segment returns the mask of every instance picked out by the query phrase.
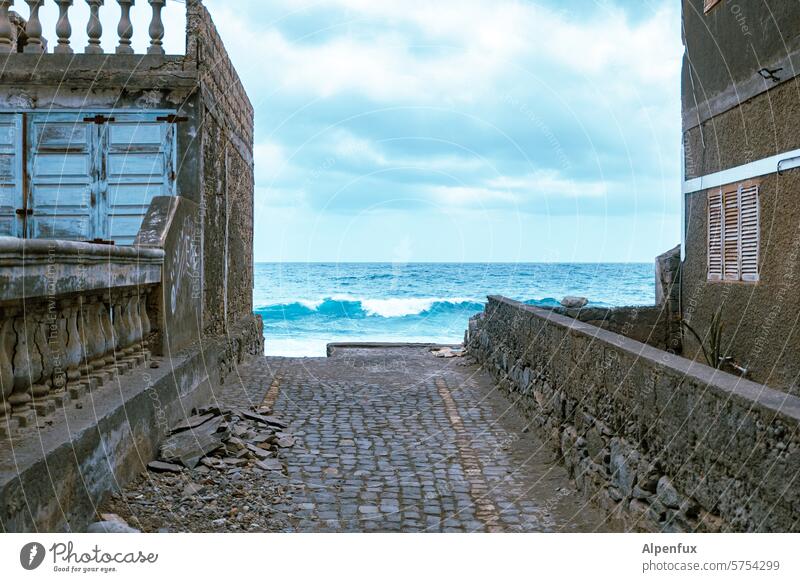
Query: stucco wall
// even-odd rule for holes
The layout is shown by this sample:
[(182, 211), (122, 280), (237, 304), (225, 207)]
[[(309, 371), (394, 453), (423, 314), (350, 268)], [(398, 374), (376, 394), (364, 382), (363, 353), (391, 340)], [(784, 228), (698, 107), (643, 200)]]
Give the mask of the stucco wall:
[[(686, 195), (686, 253), (682, 271), (682, 315), (702, 336), (709, 330), (711, 318), (718, 308), (722, 310), (724, 347), (727, 355), (749, 370), (749, 378), (796, 394), (800, 360), (797, 356), (800, 350), (800, 296), (796, 293), (800, 252), (800, 205), (796, 194), (800, 189), (800, 170), (794, 169), (778, 175), (774, 173), (760, 178), (760, 280), (756, 283), (732, 282), (707, 282), (707, 191)], [(783, 84), (687, 132), (686, 147), (687, 175), (693, 177), (725, 169), (800, 147), (800, 87), (796, 80)], [(684, 338), (684, 356), (698, 356), (698, 344), (688, 333)]]
[[(793, 77), (800, 66), (800, 56), (795, 52), (800, 51), (800, 4), (784, 0), (724, 0), (707, 15), (703, 13), (704, 0), (683, 0), (683, 17), (685, 53), (683, 67), (683, 98), (684, 128), (692, 127), (698, 122), (736, 106), (761, 92)], [(765, 67), (776, 72), (765, 79), (758, 71)]]
[(627, 522), (630, 529), (669, 531), (793, 531), (800, 528), (800, 490), (794, 486), (800, 464), (800, 400), (587, 324), (506, 299), (491, 297), (483, 315), (473, 321), (467, 350), (495, 375), (502, 389), (513, 392), (514, 400), (534, 419), (536, 427), (557, 451), (581, 491)]

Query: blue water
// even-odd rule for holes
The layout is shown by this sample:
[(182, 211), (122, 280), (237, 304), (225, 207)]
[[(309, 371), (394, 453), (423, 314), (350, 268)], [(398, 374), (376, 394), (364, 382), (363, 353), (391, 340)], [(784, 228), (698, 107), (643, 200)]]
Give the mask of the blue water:
[(462, 341), (469, 317), (483, 309), (487, 294), (499, 294), (535, 305), (555, 305), (566, 295), (586, 296), (596, 306), (644, 305), (654, 303), (653, 264), (472, 264), (260, 263), (255, 266), (254, 310), (263, 316), (267, 355), (300, 356), (324, 356), (326, 343), (338, 341), (394, 341), (458, 343)]

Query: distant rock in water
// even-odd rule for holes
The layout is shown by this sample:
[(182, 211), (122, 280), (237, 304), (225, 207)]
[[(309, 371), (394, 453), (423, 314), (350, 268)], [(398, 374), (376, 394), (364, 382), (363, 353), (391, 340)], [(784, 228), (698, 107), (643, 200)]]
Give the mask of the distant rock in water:
[(566, 296), (561, 301), (561, 305), (566, 308), (578, 309), (582, 308), (588, 304), (588, 299), (584, 297)]

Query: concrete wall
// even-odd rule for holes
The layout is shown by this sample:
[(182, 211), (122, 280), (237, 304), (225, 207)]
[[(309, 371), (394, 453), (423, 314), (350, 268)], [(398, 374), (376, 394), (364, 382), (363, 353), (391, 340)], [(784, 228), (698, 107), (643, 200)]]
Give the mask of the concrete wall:
[(467, 350), (491, 372), (534, 421), (542, 436), (552, 444), (582, 491), (611, 512), (623, 518), (631, 529), (653, 531), (800, 531), (800, 491), (795, 485), (800, 459), (800, 399), (733, 376), (578, 321), (502, 298), (492, 297), (481, 317), (475, 320)]

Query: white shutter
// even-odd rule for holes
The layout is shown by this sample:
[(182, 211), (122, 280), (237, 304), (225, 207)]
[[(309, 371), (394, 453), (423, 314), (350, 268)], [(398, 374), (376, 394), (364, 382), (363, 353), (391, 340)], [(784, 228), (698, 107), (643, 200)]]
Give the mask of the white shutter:
[(708, 280), (715, 281), (720, 281), (722, 276), (722, 190), (709, 191), (708, 199)]
[(759, 257), (759, 196), (758, 185), (741, 188), (739, 195), (740, 216), (741, 272), (741, 280), (746, 281), (759, 281), (758, 267)]
[(740, 219), (738, 197), (739, 199), (739, 189), (723, 193), (723, 224), (722, 235), (723, 257), (723, 279), (727, 281), (740, 281), (740, 267), (739, 263), (740, 251)]

